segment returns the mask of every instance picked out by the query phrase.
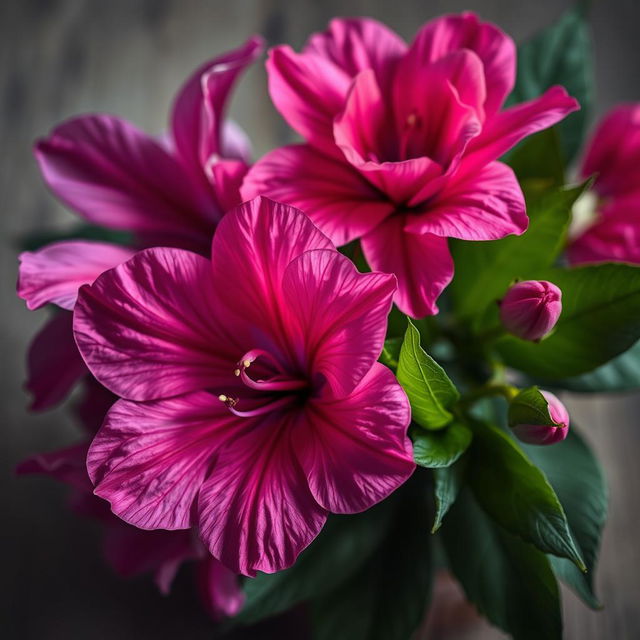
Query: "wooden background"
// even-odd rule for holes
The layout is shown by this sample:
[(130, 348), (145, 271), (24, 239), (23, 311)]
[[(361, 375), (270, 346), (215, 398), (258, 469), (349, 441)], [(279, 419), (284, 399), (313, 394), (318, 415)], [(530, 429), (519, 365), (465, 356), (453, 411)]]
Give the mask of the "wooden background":
[[(200, 62), (243, 41), (250, 33), (261, 32), (272, 44), (286, 41), (298, 47), (311, 31), (321, 29), (332, 15), (372, 15), (384, 20), (409, 39), (424, 20), (444, 12), (472, 9), (497, 22), (519, 41), (555, 18), (569, 3), (556, 0), (359, 1), (265, 0), (200, 1), (196, 0), (4, 0), (0, 5), (0, 190), (2, 384), (0, 388), (2, 413), (0, 544), (2, 559), (0, 595), (3, 637), (47, 640), (80, 639), (213, 638), (209, 622), (199, 611), (184, 576), (179, 582), (176, 596), (163, 601), (147, 579), (125, 583), (113, 577), (98, 555), (97, 529), (90, 523), (69, 517), (64, 509), (65, 493), (61, 487), (41, 478), (14, 479), (11, 468), (24, 456), (71, 442), (76, 435), (63, 409), (43, 415), (27, 415), (22, 383), (26, 345), (44, 318), (44, 313), (28, 313), (14, 294), (17, 237), (28, 230), (72, 224), (74, 217), (55, 203), (40, 182), (30, 151), (32, 141), (64, 118), (80, 112), (103, 111), (120, 114), (155, 134), (163, 131), (171, 96), (185, 75)], [(565, 594), (566, 638), (578, 640), (640, 639), (640, 545), (638, 541), (640, 469), (639, 395), (628, 395), (606, 399), (567, 397), (567, 403), (603, 461), (611, 488), (611, 510), (597, 581), (606, 610), (596, 613), (589, 611), (570, 594)], [(637, 30), (640, 19), (640, 6), (635, 0), (595, 1), (593, 15), (599, 112), (617, 101), (640, 99), (640, 59)], [(287, 139), (287, 129), (267, 99), (264, 69), (258, 64), (247, 76), (235, 98), (232, 115), (249, 131), (258, 155)], [(466, 634), (467, 639), (504, 637), (488, 627)], [(274, 634), (260, 633), (256, 638), (298, 638), (282, 629)]]

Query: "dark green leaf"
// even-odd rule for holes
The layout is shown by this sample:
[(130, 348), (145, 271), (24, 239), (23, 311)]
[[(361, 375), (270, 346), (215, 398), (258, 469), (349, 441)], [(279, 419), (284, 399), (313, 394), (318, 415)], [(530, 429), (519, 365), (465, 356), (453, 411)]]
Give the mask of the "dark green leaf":
[(497, 348), (507, 364), (538, 378), (553, 380), (581, 374), (593, 370), (631, 347), (640, 337), (640, 267), (624, 264), (600, 264), (568, 269), (556, 268), (537, 272), (528, 279), (547, 280), (557, 285), (562, 291), (563, 310), (553, 334), (538, 344), (521, 340), (513, 336), (506, 336), (497, 343)]
[(245, 582), (245, 605), (236, 620), (244, 624), (253, 623), (286, 610), (299, 602), (328, 592), (357, 571), (378, 546), (388, 531), (393, 511), (388, 500), (361, 514), (331, 516), (320, 535), (300, 556), (294, 566), (281, 572), (270, 574), (259, 573), (256, 577)]
[(117, 244), (129, 245), (133, 243), (133, 237), (131, 233), (126, 231), (114, 230), (87, 224), (80, 224), (64, 230), (60, 230), (38, 231), (27, 234), (21, 238), (20, 245), (21, 249), (29, 251), (34, 251), (50, 243), (68, 240), (90, 240), (106, 242)]
[(546, 556), (531, 546), (508, 534), (490, 520), (475, 503), (468, 490), (464, 490), (452, 508), (442, 528), (442, 539), (451, 569), (461, 584), (468, 598), (491, 622), (511, 635), (516, 640), (560, 640), (562, 636), (562, 623), (558, 586)]
[(481, 316), (488, 305), (499, 300), (504, 294), (509, 285), (517, 278), (524, 279), (530, 271), (551, 266), (564, 247), (573, 204), (586, 187), (582, 185), (576, 188), (555, 190), (533, 201), (528, 208), (530, 224), (526, 233), (519, 237), (511, 236), (498, 241), (482, 242), (450, 241), (456, 266), (455, 277), (450, 288), (457, 313), (464, 317)]
[(518, 48), (518, 66), (516, 86), (508, 101), (512, 104), (536, 98), (553, 85), (561, 85), (580, 102), (581, 110), (568, 116), (559, 126), (562, 145), (568, 162), (574, 158), (582, 143), (593, 103), (593, 76), (591, 56), (592, 45), (584, 10), (580, 7), (575, 7), (567, 12), (557, 21)]
[(474, 436), (469, 471), (469, 482), (479, 503), (494, 520), (508, 531), (533, 544), (542, 551), (571, 559), (582, 571), (586, 568), (572, 536), (564, 511), (553, 489), (542, 472), (532, 464), (513, 439), (497, 427), (479, 421), (474, 423)]
[(606, 518), (608, 501), (606, 483), (601, 469), (591, 450), (572, 425), (566, 440), (552, 446), (545, 447), (525, 446), (525, 451), (531, 459), (546, 475), (564, 508), (572, 532), (581, 549), (588, 570), (586, 574), (578, 571), (574, 565), (567, 560), (550, 556), (552, 566), (557, 575), (577, 592), (589, 606), (596, 608), (600, 606), (593, 589), (594, 574), (602, 531)]
[(379, 359), (382, 363), (391, 368), (395, 371), (398, 365), (398, 360), (402, 343), (402, 337), (395, 337), (393, 338), (389, 338), (385, 341), (383, 349)]
[(428, 468), (437, 468), (448, 467), (458, 460), (468, 448), (472, 439), (472, 431), (460, 421), (454, 421), (443, 429), (427, 431), (415, 428), (412, 433), (415, 460), (418, 465)]
[(550, 425), (561, 426), (551, 418), (547, 401), (536, 386), (521, 391), (509, 404), (508, 413), (508, 420), (509, 426), (522, 425), (526, 424), (535, 425)]
[(565, 170), (563, 156), (557, 131), (552, 127), (527, 138), (518, 145), (510, 154), (506, 161), (513, 169), (525, 192), (539, 193), (553, 187), (561, 187), (564, 183), (564, 174)]
[(434, 485), (434, 494), (436, 511), (432, 531), (433, 534), (441, 527), (443, 519), (455, 501), (463, 485), (466, 471), (466, 458), (463, 458), (454, 464), (448, 467), (436, 468), (433, 471)]
[(440, 365), (435, 362), (420, 346), (420, 333), (409, 319), (403, 343), (400, 352), (397, 371), (398, 380), (407, 394), (411, 405), (413, 421), (428, 429), (436, 429), (444, 427), (452, 420), (452, 414), (447, 410), (459, 397), (459, 393)]

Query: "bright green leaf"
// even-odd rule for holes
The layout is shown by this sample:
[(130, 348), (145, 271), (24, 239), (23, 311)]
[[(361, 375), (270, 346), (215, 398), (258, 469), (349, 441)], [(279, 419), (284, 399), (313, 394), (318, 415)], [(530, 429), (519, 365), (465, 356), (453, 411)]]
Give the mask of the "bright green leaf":
[(513, 439), (497, 427), (484, 422), (474, 422), (474, 436), (468, 478), (478, 501), (488, 514), (506, 530), (533, 544), (542, 551), (571, 559), (582, 571), (585, 567), (584, 562), (572, 537), (564, 511), (553, 489), (542, 472), (532, 464)]
[(441, 527), (444, 517), (447, 513), (455, 501), (464, 483), (466, 467), (466, 458), (462, 458), (461, 460), (447, 467), (437, 468), (433, 469), (434, 489), (434, 494), (436, 511), (432, 531), (433, 534)]
[(443, 429), (426, 431), (421, 429), (414, 429), (412, 433), (415, 460), (418, 465), (428, 468), (437, 468), (448, 467), (458, 460), (468, 448), (472, 439), (472, 431), (460, 421), (454, 421)]
[(556, 128), (552, 127), (526, 138), (514, 149), (505, 160), (507, 164), (511, 166), (526, 193), (538, 193), (553, 187), (561, 187), (565, 181), (564, 176), (565, 170), (564, 161), (559, 138)]
[(447, 409), (459, 399), (459, 393), (440, 365), (433, 360), (420, 346), (420, 333), (409, 319), (403, 343), (400, 352), (397, 371), (398, 380), (407, 394), (411, 405), (413, 420), (425, 428), (430, 429), (442, 428), (450, 422), (454, 416)]
[(398, 365), (398, 360), (402, 343), (402, 337), (394, 337), (386, 339), (385, 341), (382, 352), (379, 359), (382, 363), (391, 368), (395, 371)]
[(469, 492), (465, 489), (453, 506), (442, 528), (442, 540), (452, 571), (461, 584), (469, 600), (494, 624), (508, 633), (516, 640), (560, 640), (562, 636), (562, 622), (558, 586), (546, 556), (532, 547), (498, 527), (476, 504)]

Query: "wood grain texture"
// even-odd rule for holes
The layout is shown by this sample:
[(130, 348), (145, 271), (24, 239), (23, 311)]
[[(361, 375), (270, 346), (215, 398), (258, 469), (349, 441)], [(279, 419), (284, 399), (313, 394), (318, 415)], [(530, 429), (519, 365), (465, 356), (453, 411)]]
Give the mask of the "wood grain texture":
[[(37, 417), (26, 412), (27, 399), (21, 389), (26, 346), (45, 314), (27, 312), (14, 295), (17, 238), (26, 231), (69, 225), (75, 219), (45, 192), (29, 150), (34, 139), (68, 116), (87, 111), (115, 112), (151, 132), (162, 133), (172, 95), (185, 75), (201, 61), (236, 45), (253, 32), (263, 33), (271, 43), (287, 41), (298, 47), (311, 31), (322, 28), (333, 15), (372, 15), (384, 20), (408, 39), (423, 21), (442, 12), (474, 9), (521, 39), (555, 18), (569, 2), (554, 0), (515, 3), (511, 0), (312, 1), (110, 0), (4, 0), (0, 5), (0, 217), (2, 250), (0, 256), (1, 335), (3, 443), (0, 447), (3, 563), (1, 596), (3, 637), (46, 640), (69, 639), (212, 638), (211, 626), (194, 601), (187, 577), (181, 576), (175, 597), (162, 601), (148, 580), (124, 582), (112, 576), (97, 554), (98, 527), (66, 515), (64, 489), (40, 478), (15, 479), (9, 471), (23, 456), (73, 441), (76, 432), (63, 408)], [(632, 639), (640, 637), (640, 547), (637, 543), (640, 483), (639, 396), (631, 395), (604, 400), (569, 397), (568, 405), (602, 459), (611, 488), (611, 510), (597, 581), (606, 610), (592, 614), (570, 594), (565, 596), (566, 638), (585, 640)], [(640, 16), (639, 4), (632, 0), (593, 4), (600, 110), (619, 100), (639, 100), (640, 67), (636, 31)], [(258, 155), (292, 137), (267, 98), (264, 68), (256, 65), (242, 83), (233, 104), (232, 115), (249, 131)], [(283, 639), (300, 637), (284, 624), (250, 637)], [(469, 640), (486, 640), (504, 637), (488, 626), (463, 636)]]

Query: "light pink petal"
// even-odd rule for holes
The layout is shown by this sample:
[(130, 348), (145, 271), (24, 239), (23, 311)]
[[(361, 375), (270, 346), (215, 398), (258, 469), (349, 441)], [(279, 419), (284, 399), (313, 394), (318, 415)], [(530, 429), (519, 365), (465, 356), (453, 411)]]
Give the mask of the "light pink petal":
[(408, 399), (390, 369), (376, 362), (349, 397), (331, 401), (310, 402), (307, 425), (294, 433), (297, 456), (308, 478), (311, 491), (320, 505), (333, 513), (353, 513), (363, 511), (385, 498), (402, 484), (414, 472), (415, 466), (411, 442), (406, 434), (411, 416)]
[(360, 274), (349, 259), (334, 251), (317, 250), (304, 253), (288, 266), (283, 279), (283, 292), (295, 326), (293, 337), (304, 343), (309, 369), (316, 374), (321, 373), (329, 383), (333, 397), (344, 397), (352, 391), (378, 358), (384, 343), (387, 321), (396, 287), (396, 279), (391, 275), (379, 273)]
[(57, 313), (51, 318), (34, 338), (29, 348), (27, 359), (28, 377), (24, 387), (34, 396), (29, 409), (36, 411), (49, 409), (65, 399), (77, 382), (89, 373), (74, 342), (72, 326), (72, 314), (65, 311)]
[(245, 351), (237, 333), (229, 335), (221, 328), (219, 320), (221, 310), (212, 286), (210, 261), (198, 255), (177, 249), (157, 248), (139, 252), (131, 260), (104, 274), (92, 285), (81, 288), (74, 314), (74, 329), (77, 344), (89, 369), (102, 384), (119, 396), (135, 400), (150, 400), (216, 386), (222, 379), (225, 383), (237, 360)]
[(95, 486), (95, 494), (109, 502), (114, 513), (125, 521), (142, 529), (186, 529), (192, 525), (193, 504), (215, 458), (216, 452), (230, 432), (238, 428), (239, 418), (231, 414), (223, 403), (207, 392), (199, 392), (171, 399), (141, 403), (120, 400), (110, 410), (102, 427), (92, 442), (87, 458), (87, 468), (91, 479)]
[(225, 617), (231, 617), (239, 613), (244, 603), (244, 595), (239, 583), (238, 576), (229, 570), (224, 565), (207, 553), (206, 557), (198, 563), (198, 584), (200, 596), (206, 609), (214, 620), (219, 620)]
[(437, 313), (436, 300), (453, 277), (453, 263), (446, 239), (430, 234), (423, 235), (408, 233), (404, 230), (409, 216), (402, 214), (397, 214), (384, 222), (373, 231), (362, 238), (361, 244), (364, 255), (371, 268), (379, 271), (395, 274), (398, 280), (398, 289), (394, 301), (403, 312), (415, 318)]
[(470, 142), (463, 163), (464, 170), (470, 172), (483, 165), (498, 158), (527, 136), (550, 127), (563, 119), (570, 113), (579, 109), (579, 104), (575, 99), (568, 95), (565, 89), (559, 86), (549, 88), (541, 97), (517, 105), (498, 113), (486, 121), (481, 134)]
[(17, 474), (44, 474), (56, 479), (81, 491), (90, 492), (92, 488), (86, 468), (86, 457), (88, 446), (87, 441), (79, 444), (42, 454), (36, 455), (20, 462), (16, 468)]
[(415, 233), (428, 233), (443, 237), (450, 237), (468, 240), (490, 240), (499, 239), (511, 234), (520, 235), (527, 229), (528, 221), (523, 194), (513, 171), (507, 166), (499, 162), (493, 162), (478, 171), (458, 181), (450, 183), (431, 204), (425, 207), (424, 213), (408, 217), (406, 230)]
[(315, 53), (297, 54), (288, 46), (279, 46), (270, 51), (267, 67), (269, 79), (269, 91), (275, 106), (291, 127), (299, 133), (305, 140), (331, 154), (336, 153), (332, 131), (333, 119), (342, 109), (351, 81), (350, 75), (329, 60)]
[(384, 200), (371, 184), (360, 175), (358, 171), (343, 161), (336, 160), (318, 152), (308, 145), (293, 145), (277, 149), (267, 154), (249, 170), (242, 187), (242, 195), (246, 199), (262, 194), (274, 200), (297, 207), (310, 217), (313, 221), (337, 246), (341, 246), (371, 230), (393, 211), (394, 207), (390, 202)]
[[(290, 206), (274, 202), (264, 197), (258, 197), (239, 206), (224, 217), (215, 235), (212, 246), (212, 269), (216, 292), (224, 305), (225, 325), (239, 331), (244, 324), (252, 327), (257, 341), (258, 328), (268, 335), (268, 339), (276, 342), (282, 351), (290, 351), (290, 336), (283, 330), (281, 281), (286, 267), (294, 258), (308, 250), (319, 248), (330, 249), (334, 246), (303, 213)], [(257, 344), (245, 345), (245, 350), (236, 353), (236, 361), (250, 348), (260, 346)]]
[(596, 173), (595, 189), (603, 196), (617, 196), (640, 189), (640, 104), (623, 104), (611, 110), (601, 122), (595, 132), (588, 147), (581, 172), (584, 178)]
[(513, 40), (493, 24), (480, 22), (475, 14), (469, 13), (458, 15), (448, 15), (437, 18), (429, 22), (420, 30), (411, 46), (408, 55), (424, 65), (435, 62), (453, 52), (465, 49), (472, 51), (482, 60), (487, 92), (484, 106), (487, 116), (496, 113), (514, 86), (516, 71), (516, 49)]
[(407, 45), (399, 36), (383, 24), (370, 18), (336, 18), (331, 21), (327, 30), (313, 35), (310, 39), (303, 52), (318, 55), (332, 62), (350, 76), (354, 77), (360, 72), (366, 69), (373, 69), (382, 87), (388, 87), (397, 61), (406, 53)]
[(19, 255), (20, 265), (17, 289), (19, 297), (25, 300), (29, 309), (36, 309), (48, 303), (53, 303), (67, 310), (72, 310), (75, 304), (79, 288), (84, 284), (90, 284), (105, 271), (129, 259), (134, 253), (133, 249), (106, 243), (74, 240), (54, 243), (33, 252), (24, 252)]
[(317, 504), (310, 491), (304, 474), (298, 465), (292, 435), (302, 417), (295, 414), (272, 414), (259, 422), (255, 421), (251, 430), (234, 437), (218, 455), (210, 477), (200, 491), (198, 506), (202, 539), (212, 554), (233, 572), (253, 576), (259, 571), (270, 573), (284, 569), (292, 565), (300, 553), (319, 533), (327, 517), (326, 511)]
[(260, 37), (254, 36), (240, 47), (215, 58), (199, 67), (184, 84), (176, 97), (172, 111), (171, 124), (176, 150), (193, 174), (199, 174), (212, 154), (222, 154), (221, 135), (225, 106), (230, 92), (241, 73), (261, 55), (264, 43)]
[(90, 115), (72, 119), (57, 127), (49, 137), (38, 142), (35, 153), (45, 182), (60, 199), (93, 223), (108, 227), (140, 232), (173, 233), (189, 237), (211, 235), (213, 222), (218, 214), (216, 203), (210, 200), (208, 195), (195, 187), (179, 162), (168, 153), (159, 142), (141, 132), (128, 122), (108, 115)]
[(221, 155), (223, 158), (240, 160), (248, 164), (251, 162), (252, 152), (252, 146), (247, 133), (234, 120), (226, 119), (223, 123), (221, 134)]

